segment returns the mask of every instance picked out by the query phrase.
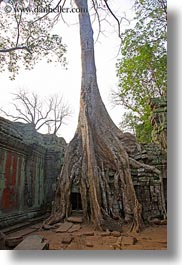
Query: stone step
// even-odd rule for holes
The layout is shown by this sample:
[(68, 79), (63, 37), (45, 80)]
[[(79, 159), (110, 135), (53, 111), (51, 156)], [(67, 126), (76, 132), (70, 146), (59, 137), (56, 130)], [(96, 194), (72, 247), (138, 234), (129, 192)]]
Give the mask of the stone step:
[(15, 247), (23, 241), (23, 237), (21, 236), (16, 236), (14, 237), (10, 236), (12, 237), (7, 237), (5, 240), (5, 244), (7, 247), (14, 248)]
[(17, 231), (26, 227), (30, 225), (30, 223), (31, 222), (28, 221), (18, 224), (8, 227), (7, 227), (3, 229), (1, 229), (2, 232), (6, 234), (7, 234)]
[(69, 222), (64, 222), (66, 223), (62, 223), (58, 229), (57, 228), (56, 233), (63, 233), (68, 231), (73, 225), (73, 223)]
[(74, 232), (79, 231), (81, 227), (80, 224), (75, 224), (67, 231), (70, 233)]
[(72, 210), (71, 215), (72, 216), (83, 216), (83, 210)]
[(36, 224), (41, 222), (47, 218), (48, 218), (49, 215), (47, 214), (43, 214), (45, 215), (42, 215), (38, 217), (33, 218), (29, 220), (25, 221), (15, 225), (6, 227), (0, 230), (6, 235), (7, 235), (25, 228), (25, 227), (29, 227), (28, 226)]
[(83, 218), (80, 216), (71, 216), (67, 218), (68, 223), (69, 222), (76, 223), (82, 223), (83, 222)]
[(17, 246), (16, 246), (15, 250), (48, 250), (49, 248), (49, 244), (46, 239), (45, 241), (44, 238), (38, 235), (32, 235), (27, 237)]

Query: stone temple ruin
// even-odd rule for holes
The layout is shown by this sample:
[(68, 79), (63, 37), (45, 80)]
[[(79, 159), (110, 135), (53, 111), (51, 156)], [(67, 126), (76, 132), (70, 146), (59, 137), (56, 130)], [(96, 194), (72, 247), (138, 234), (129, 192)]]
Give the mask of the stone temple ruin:
[(3, 118), (0, 118), (0, 228), (11, 225), (36, 216), (43, 214), (49, 209), (54, 198), (54, 194), (56, 186), (56, 181), (63, 163), (64, 154), (66, 143), (64, 139), (56, 137), (52, 135), (43, 135), (36, 132), (34, 128), (29, 124), (17, 123), (11, 122)]
[[(44, 135), (39, 133), (29, 124), (25, 124), (18, 122), (12, 122), (4, 118), (0, 117), (0, 229), (44, 214), (51, 209), (54, 199), (57, 179), (60, 173), (63, 163), (66, 144), (65, 139), (52, 135)], [(153, 110), (152, 123), (154, 126), (155, 137), (160, 141), (162, 136), (162, 145), (155, 143), (150, 144), (136, 145), (136, 141), (127, 141), (128, 133), (125, 134), (128, 155), (139, 161), (149, 165), (153, 165), (161, 171), (161, 176), (141, 168), (132, 168), (131, 173), (138, 200), (142, 204), (143, 212), (143, 218), (146, 222), (152, 217), (164, 217), (164, 207), (167, 203), (167, 162), (165, 144), (166, 138), (166, 103), (161, 105), (158, 101), (152, 101)], [(70, 198), (72, 206), (72, 210), (82, 210), (82, 204), (78, 186), (76, 184), (72, 186), (72, 192)], [(114, 172), (108, 172), (110, 189), (112, 193), (116, 193), (114, 185)], [(115, 195), (114, 207), (120, 207)], [(163, 127), (160, 127), (162, 121)]]

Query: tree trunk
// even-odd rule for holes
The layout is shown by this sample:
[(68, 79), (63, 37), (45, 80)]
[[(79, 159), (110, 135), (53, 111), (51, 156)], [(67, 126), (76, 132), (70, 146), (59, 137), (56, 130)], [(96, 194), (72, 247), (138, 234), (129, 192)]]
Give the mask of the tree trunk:
[[(126, 221), (132, 221), (132, 230), (139, 231), (142, 225), (141, 212), (141, 206), (137, 200), (131, 177), (129, 161), (128, 155), (122, 144), (123, 133), (118, 129), (111, 119), (102, 101), (98, 87), (96, 73), (94, 54), (94, 50), (93, 31), (88, 13), (79, 13), (81, 49), (82, 73), (80, 105), (80, 110), (77, 130), (73, 139), (68, 146), (65, 156), (64, 164), (60, 176), (56, 194), (54, 212), (46, 223), (51, 224), (57, 222), (69, 216), (71, 211), (71, 203), (70, 198), (73, 186), (77, 185), (80, 191), (83, 211), (83, 216), (85, 221), (90, 221), (95, 224), (97, 228), (103, 228), (105, 224), (114, 220), (121, 220), (122, 214)], [(74, 0), (78, 8), (87, 8), (87, 0)], [(109, 172), (113, 171), (113, 182), (112, 187), (109, 178)], [(121, 207), (114, 207), (117, 203)], [(112, 188), (114, 186), (114, 193), (113, 195)]]

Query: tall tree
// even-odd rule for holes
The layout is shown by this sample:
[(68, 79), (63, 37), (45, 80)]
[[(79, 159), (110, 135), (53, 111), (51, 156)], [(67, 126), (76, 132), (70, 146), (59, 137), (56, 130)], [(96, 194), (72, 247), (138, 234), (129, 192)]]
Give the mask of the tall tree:
[[(130, 168), (132, 166), (138, 168), (140, 167), (149, 169), (159, 174), (159, 171), (154, 168), (147, 165), (141, 164), (128, 156), (128, 141), (135, 138), (130, 134), (126, 135), (118, 129), (111, 119), (107, 111), (101, 98), (97, 82), (96, 68), (95, 64), (93, 32), (89, 12), (80, 12), (79, 17), (81, 50), (82, 72), (80, 102), (80, 110), (77, 129), (72, 141), (68, 145), (64, 160), (64, 164), (59, 179), (56, 192), (54, 208), (51, 217), (44, 223), (51, 224), (57, 222), (68, 216), (71, 212), (72, 207), (70, 197), (74, 184), (78, 187), (80, 192), (83, 210), (83, 216), (85, 221), (91, 221), (96, 227), (101, 228), (108, 226), (113, 222), (118, 224), (122, 216), (127, 221), (131, 221), (133, 230), (139, 231), (142, 225), (141, 211), (141, 206), (137, 199), (131, 177)], [(117, 23), (119, 37), (120, 35), (120, 21), (112, 11), (107, 0), (100, 1), (92, 0), (91, 3), (94, 8), (97, 18), (99, 18), (98, 11), (100, 10), (109, 12)], [(88, 0), (73, 0), (79, 10), (88, 10)], [(109, 175), (110, 170), (113, 172), (112, 184), (110, 181)], [(115, 192), (112, 194), (112, 185), (114, 185)], [(114, 207), (116, 202), (119, 207)]]
[(63, 96), (55, 95), (50, 96), (46, 99), (42, 99), (37, 93), (32, 92), (28, 92), (24, 89), (20, 89), (19, 91), (13, 94), (14, 98), (12, 104), (14, 108), (13, 114), (8, 112), (3, 109), (5, 108), (0, 108), (0, 113), (2, 113), (5, 117), (9, 118), (14, 121), (22, 121), (25, 123), (33, 124), (32, 125), (38, 132), (42, 128), (48, 126), (48, 133), (57, 134), (62, 125), (65, 120), (71, 113), (70, 107), (64, 101)]
[[(29, 70), (33, 68), (35, 64), (44, 58), (47, 63), (54, 62), (62, 63), (64, 67), (66, 64), (66, 59), (64, 55), (66, 52), (66, 45), (62, 41), (62, 37), (52, 31), (54, 26), (57, 21), (56, 16), (54, 19), (46, 15), (51, 12), (40, 13), (35, 10), (39, 7), (40, 12), (40, 7), (44, 10), (48, 9), (48, 2), (44, 0), (38, 0), (34, 1), (35, 5), (34, 8), (35, 12), (30, 11), (30, 7), (25, 7), (25, 0), (14, 0), (10, 1), (0, 1), (0, 29), (1, 33), (0, 38), (0, 72), (7, 70), (10, 74), (10, 78), (14, 79), (22, 67)], [(58, 6), (60, 1), (53, 7), (55, 8)]]
[(125, 107), (126, 111), (121, 127), (133, 129), (140, 141), (145, 142), (151, 142), (151, 135), (152, 127), (150, 121), (150, 116), (151, 112), (150, 101), (151, 98), (159, 97), (162, 101), (166, 98), (167, 90), (167, 49), (166, 45), (167, 41), (167, 0), (136, 0), (134, 6), (136, 13), (134, 28), (126, 30), (122, 35), (121, 48), (122, 58), (118, 61), (117, 68), (119, 80), (119, 89), (114, 95), (115, 101), (117, 104), (121, 104)]
[[(108, 225), (116, 220), (120, 220), (121, 216), (120, 209), (115, 209), (113, 201), (114, 201), (108, 177), (108, 171), (112, 170), (114, 173), (114, 186), (116, 191), (114, 195), (122, 205), (122, 209), (125, 220), (132, 222), (132, 230), (139, 231), (142, 225), (141, 212), (141, 206), (137, 200), (130, 173), (130, 166), (141, 167), (145, 167), (155, 171), (154, 168), (139, 163), (129, 157), (125, 149), (125, 136), (116, 126), (111, 119), (102, 101), (98, 87), (94, 54), (94, 49), (93, 32), (91, 23), (89, 13), (79, 13), (80, 36), (81, 48), (82, 74), (80, 104), (80, 110), (77, 129), (74, 137), (68, 146), (65, 156), (64, 163), (58, 184), (56, 193), (54, 211), (46, 223), (51, 224), (59, 221), (70, 215), (71, 209), (71, 202), (70, 198), (73, 185), (78, 185), (80, 190), (84, 220), (90, 221), (95, 224), (98, 228), (103, 228), (107, 222)], [(87, 0), (75, 0), (77, 7), (88, 9)], [(132, 134), (127, 137), (132, 138)]]

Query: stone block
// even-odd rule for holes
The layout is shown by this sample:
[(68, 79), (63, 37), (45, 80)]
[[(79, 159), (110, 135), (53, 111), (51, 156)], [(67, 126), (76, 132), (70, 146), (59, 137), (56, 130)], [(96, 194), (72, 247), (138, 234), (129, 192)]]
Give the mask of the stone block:
[(73, 238), (74, 237), (66, 237), (68, 238), (63, 238), (62, 241), (63, 244), (70, 244), (72, 242)]
[(79, 230), (80, 230), (81, 227), (80, 224), (75, 224), (67, 231), (70, 233), (75, 232)]
[(108, 231), (106, 232), (102, 232), (101, 235), (102, 237), (109, 236), (112, 234)]
[(73, 225), (73, 223), (69, 222), (64, 222), (66, 223), (62, 223), (58, 229), (57, 228), (56, 233), (63, 233), (68, 231)]
[(115, 237), (119, 237), (121, 234), (121, 233), (117, 231), (114, 231), (110, 234)]
[(86, 242), (86, 246), (89, 247), (93, 247), (93, 243), (89, 242)]
[(49, 244), (47, 240), (46, 240), (42, 237), (38, 235), (32, 235), (27, 237), (17, 246), (16, 246), (15, 250), (48, 250), (49, 248)]
[(130, 236), (123, 236), (121, 241), (121, 245), (123, 246), (128, 245), (134, 245), (137, 241), (138, 240), (134, 237)]
[(71, 216), (67, 218), (68, 223), (69, 222), (76, 223), (82, 223), (83, 222), (83, 218), (78, 216)]
[(90, 231), (92, 232), (86, 232), (82, 233), (82, 235), (87, 236), (94, 236), (94, 232)]
[(13, 248), (15, 247), (23, 241), (23, 237), (21, 236), (17, 236), (19, 237), (6, 237), (5, 241), (5, 245), (8, 247)]

